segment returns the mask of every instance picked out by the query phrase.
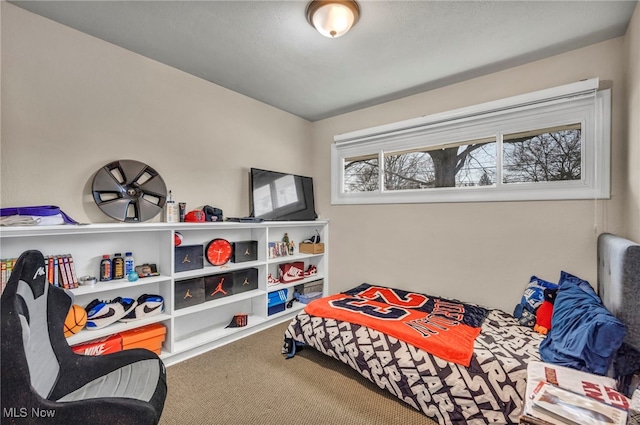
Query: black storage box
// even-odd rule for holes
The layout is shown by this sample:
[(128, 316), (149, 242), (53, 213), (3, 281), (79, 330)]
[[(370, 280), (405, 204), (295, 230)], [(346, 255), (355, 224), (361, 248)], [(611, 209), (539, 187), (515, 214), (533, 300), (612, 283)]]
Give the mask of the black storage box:
[(231, 260), (232, 262), (237, 263), (249, 261), (255, 261), (258, 259), (257, 250), (258, 245), (257, 241), (253, 240), (247, 241), (238, 241), (232, 243), (233, 249), (233, 254)]
[(175, 252), (174, 259), (175, 263), (174, 268), (174, 272), (179, 272), (191, 270), (202, 269), (203, 267), (203, 245), (186, 245), (175, 247)]
[(222, 298), (233, 294), (233, 287), (234, 277), (233, 273), (224, 273), (204, 277), (205, 293), (205, 300), (207, 301)]
[(204, 278), (195, 278), (193, 279), (179, 280), (175, 282), (175, 309), (179, 309), (202, 303), (205, 301)]
[(247, 268), (249, 269), (244, 269), (233, 272), (233, 293), (236, 294), (256, 289), (258, 288), (258, 268)]

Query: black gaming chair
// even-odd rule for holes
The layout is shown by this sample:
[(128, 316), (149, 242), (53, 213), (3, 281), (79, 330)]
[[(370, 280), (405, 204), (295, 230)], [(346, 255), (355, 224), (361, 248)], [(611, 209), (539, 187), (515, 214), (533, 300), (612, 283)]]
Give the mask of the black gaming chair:
[(1, 424), (133, 424), (158, 424), (167, 392), (164, 364), (155, 353), (143, 349), (127, 350), (102, 356), (87, 356), (74, 353), (63, 335), (63, 324), (72, 302), (71, 297), (62, 289), (45, 282), (44, 257), (39, 251), (26, 251), (18, 259), (1, 298)]

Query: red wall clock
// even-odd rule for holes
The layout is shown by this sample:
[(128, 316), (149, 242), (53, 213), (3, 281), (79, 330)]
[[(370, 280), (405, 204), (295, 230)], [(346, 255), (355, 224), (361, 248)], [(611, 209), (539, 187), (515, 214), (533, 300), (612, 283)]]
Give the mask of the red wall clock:
[(205, 252), (205, 256), (209, 263), (215, 266), (219, 266), (225, 264), (230, 260), (233, 251), (232, 246), (230, 242), (224, 239), (220, 238), (216, 238), (209, 242), (206, 247)]

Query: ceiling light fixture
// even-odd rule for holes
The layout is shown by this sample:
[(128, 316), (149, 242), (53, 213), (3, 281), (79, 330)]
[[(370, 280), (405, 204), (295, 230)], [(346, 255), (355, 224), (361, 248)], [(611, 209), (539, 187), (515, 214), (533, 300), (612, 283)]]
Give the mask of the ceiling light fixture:
[(330, 38), (336, 38), (341, 36), (348, 32), (353, 25), (358, 21), (360, 13), (359, 7), (356, 1), (350, 0), (343, 1), (337, 0), (312, 0), (307, 7), (307, 21), (323, 35)]

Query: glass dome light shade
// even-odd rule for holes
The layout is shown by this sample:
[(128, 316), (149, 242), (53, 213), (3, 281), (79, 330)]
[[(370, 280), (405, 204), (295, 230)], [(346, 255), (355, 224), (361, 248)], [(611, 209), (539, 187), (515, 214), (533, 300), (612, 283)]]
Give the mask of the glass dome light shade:
[(356, 1), (324, 1), (314, 0), (309, 5), (307, 12), (309, 22), (323, 35), (329, 38), (337, 38), (347, 33), (359, 17), (359, 9)]

